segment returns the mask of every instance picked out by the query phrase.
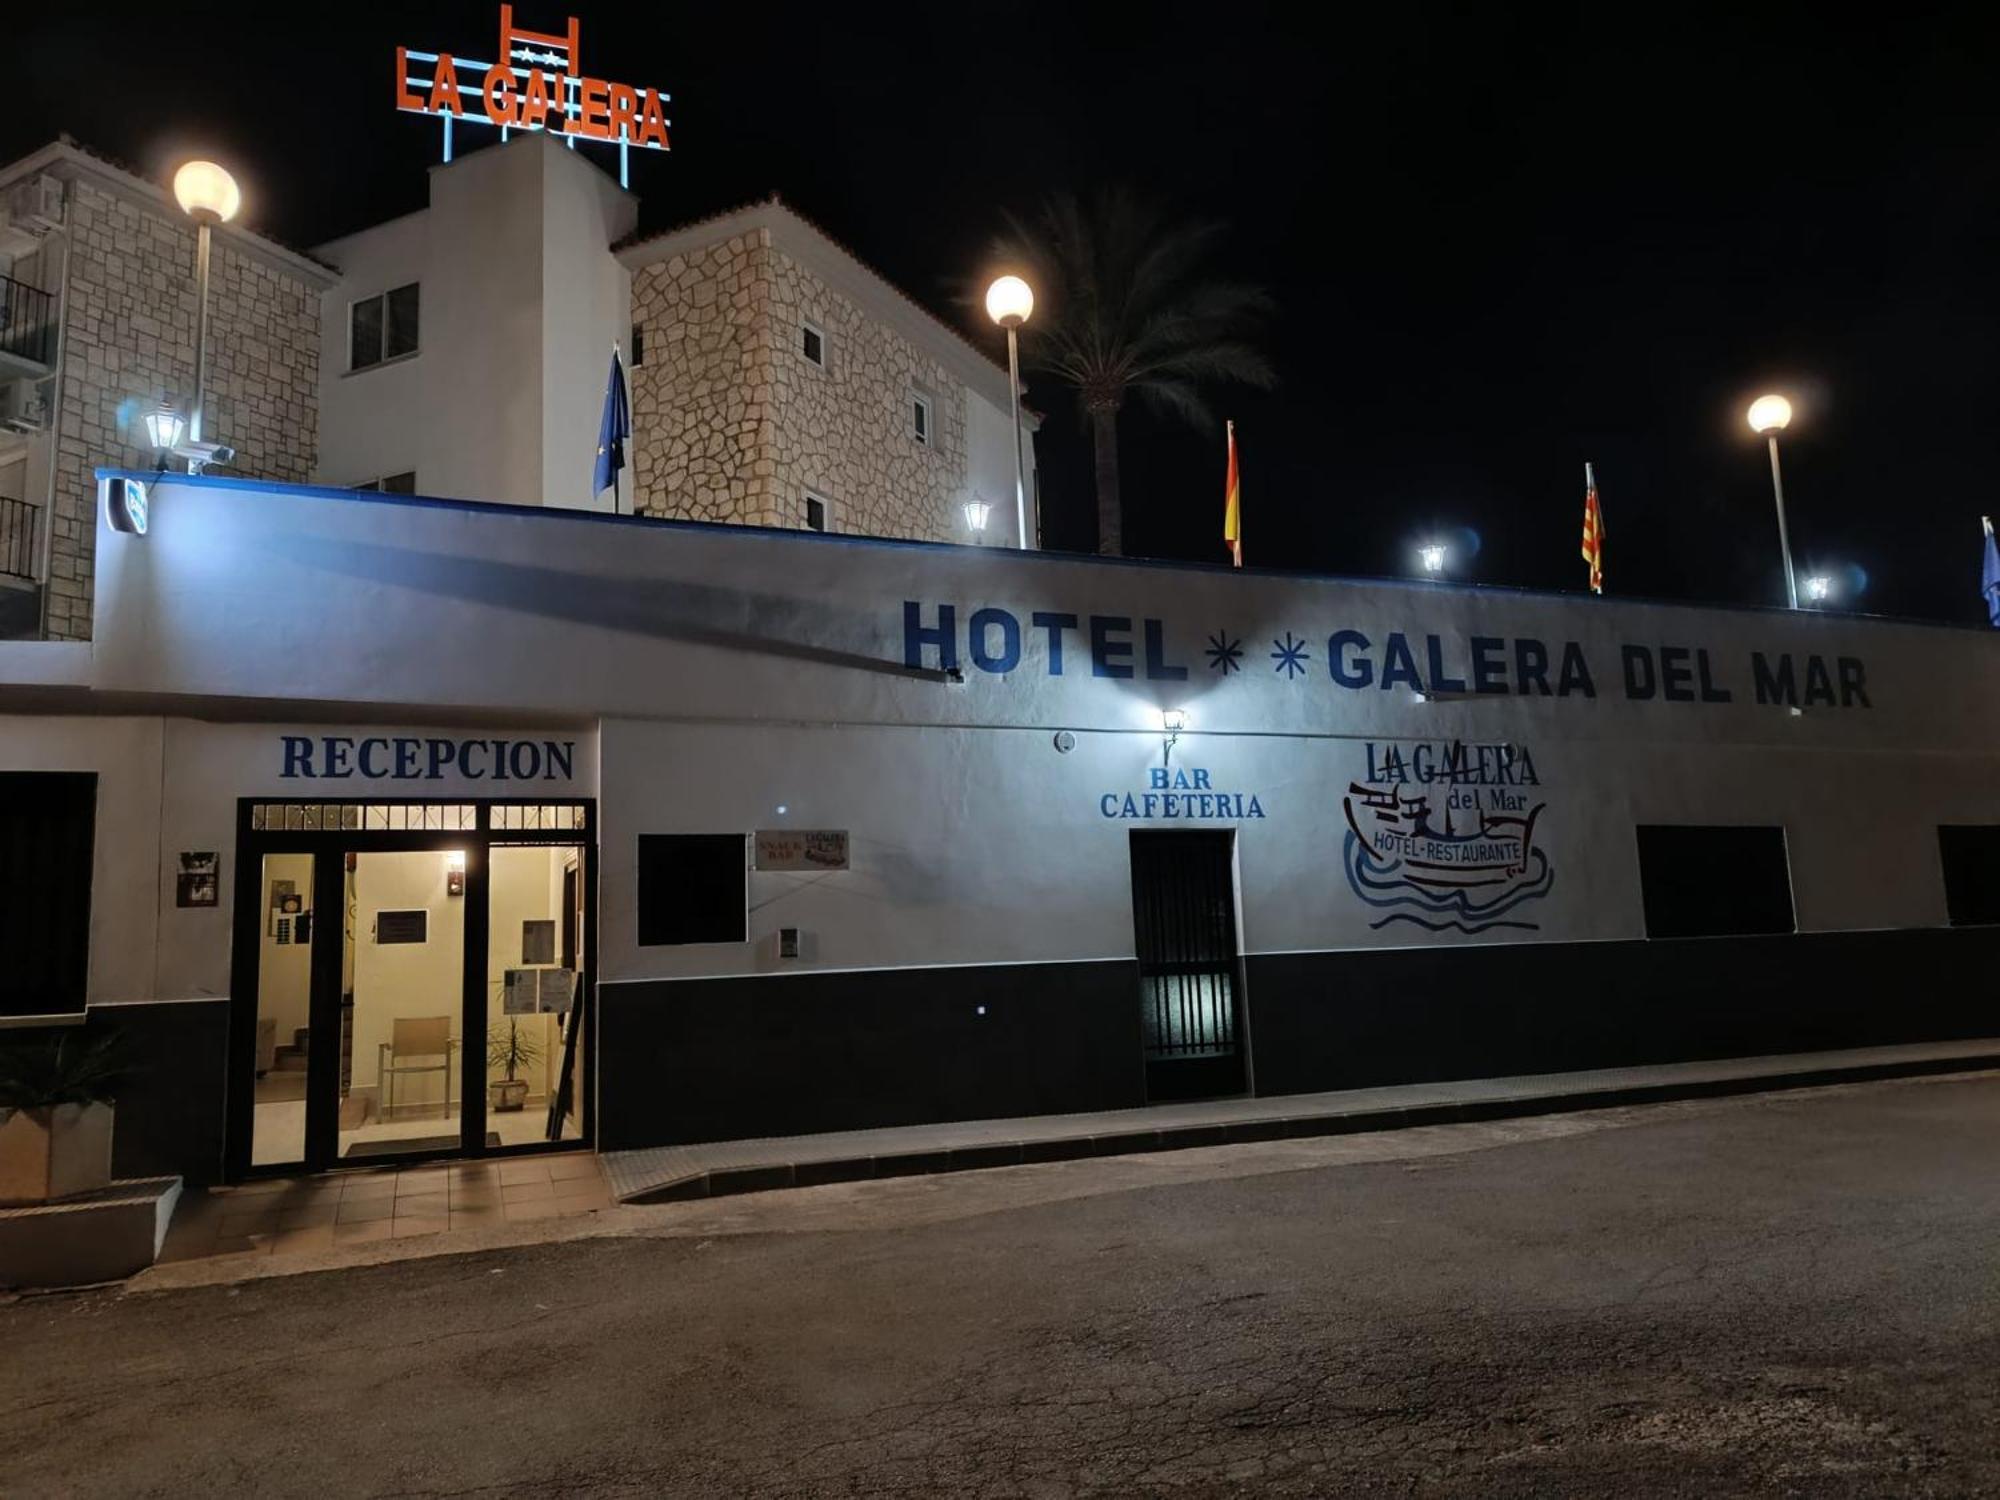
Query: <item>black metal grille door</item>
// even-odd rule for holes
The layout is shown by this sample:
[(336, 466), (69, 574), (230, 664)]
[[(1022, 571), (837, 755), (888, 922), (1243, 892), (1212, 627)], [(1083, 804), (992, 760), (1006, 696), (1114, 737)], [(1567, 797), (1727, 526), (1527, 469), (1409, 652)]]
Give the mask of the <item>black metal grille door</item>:
[(1152, 1097), (1173, 1097), (1241, 1091), (1237, 992), (1237, 946), (1231, 833), (1225, 832), (1132, 832), (1130, 846), (1143, 1040)]

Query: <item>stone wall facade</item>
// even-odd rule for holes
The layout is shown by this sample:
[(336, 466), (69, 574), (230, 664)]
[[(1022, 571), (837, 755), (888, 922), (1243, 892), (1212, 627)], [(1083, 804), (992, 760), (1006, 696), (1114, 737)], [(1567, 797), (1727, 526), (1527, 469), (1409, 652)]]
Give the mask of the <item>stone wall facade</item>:
[(659, 517), (773, 526), (781, 525), (775, 479), (775, 423), (772, 409), (770, 304), (772, 251), (767, 232), (760, 229), (636, 270), (632, 278), (633, 322), (644, 331), (644, 360), (631, 371), (633, 496), (635, 512)]
[[(803, 524), (803, 496), (808, 489), (831, 500), (833, 529), (857, 534), (942, 541), (955, 538), (967, 477), (967, 391), (943, 367), (790, 257), (778, 252), (774, 258), (770, 312), (774, 350), (772, 376), (777, 494), (795, 507), (793, 525)], [(813, 365), (801, 352), (801, 327), (807, 320), (822, 331), (824, 365)], [(928, 444), (913, 437), (911, 408), (915, 395), (927, 397), (932, 415)]]
[[(192, 398), (196, 312), (193, 223), (79, 179), (70, 187), (70, 254), (61, 389), (57, 410), (46, 634), (53, 639), (83, 640), (90, 637), (97, 466), (149, 466), (143, 415), (167, 399), (185, 416)], [(204, 436), (236, 448), (237, 460), (220, 474), (304, 483), (313, 471), (316, 456), (320, 289), (240, 250), (219, 234), (212, 242), (209, 359)]]
[[(645, 332), (645, 360), (633, 373), (634, 509), (654, 516), (794, 528), (804, 527), (807, 491), (830, 502), (830, 529), (847, 533), (930, 540), (954, 539), (967, 480), (967, 390), (945, 368), (772, 244), (769, 230), (757, 229), (634, 271), (633, 319)], [(912, 436), (912, 397), (920, 393), (931, 402), (930, 442)], [(808, 320), (823, 334), (823, 365), (814, 365), (801, 351), (801, 327)]]

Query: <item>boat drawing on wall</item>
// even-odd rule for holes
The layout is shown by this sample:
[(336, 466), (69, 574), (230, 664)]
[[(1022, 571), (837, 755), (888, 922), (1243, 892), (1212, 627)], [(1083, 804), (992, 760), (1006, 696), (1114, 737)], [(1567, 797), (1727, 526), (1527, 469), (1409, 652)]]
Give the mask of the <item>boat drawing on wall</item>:
[(1370, 924), (1375, 930), (1404, 921), (1432, 931), (1478, 932), (1496, 928), (1536, 930), (1539, 924), (1517, 915), (1520, 907), (1548, 895), (1554, 872), (1533, 837), (1544, 803), (1518, 812), (1445, 806), (1440, 828), (1429, 792), (1404, 795), (1400, 787), (1351, 783), (1342, 805), (1348, 828), (1343, 840), (1343, 863), (1349, 883), (1361, 900), (1387, 913)]

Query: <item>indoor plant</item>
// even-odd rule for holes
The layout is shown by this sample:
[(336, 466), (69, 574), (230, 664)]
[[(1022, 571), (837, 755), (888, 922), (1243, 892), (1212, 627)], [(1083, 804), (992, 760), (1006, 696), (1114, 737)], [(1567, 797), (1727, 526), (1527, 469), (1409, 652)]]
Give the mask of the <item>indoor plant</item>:
[(116, 1034), (106, 1033), (91, 1039), (67, 1030), (48, 1040), (0, 1046), (0, 1204), (34, 1204), (103, 1188), (110, 1181), (113, 1117), (112, 1097), (130, 1073), (121, 1061)]
[(505, 1077), (489, 1081), (490, 1106), (497, 1112), (513, 1112), (523, 1109), (528, 1092), (528, 1084), (525, 1078), (517, 1078), (515, 1073), (540, 1060), (541, 1045), (522, 1031), (515, 1020), (509, 1017), (505, 1034), (494, 1033), (488, 1041), (487, 1058), (489, 1068), (504, 1068)]

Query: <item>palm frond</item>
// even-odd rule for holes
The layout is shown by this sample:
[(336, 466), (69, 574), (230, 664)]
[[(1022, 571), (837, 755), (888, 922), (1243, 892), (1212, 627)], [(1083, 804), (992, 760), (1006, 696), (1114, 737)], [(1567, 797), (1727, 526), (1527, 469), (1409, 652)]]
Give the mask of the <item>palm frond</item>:
[(64, 1104), (108, 1101), (134, 1075), (118, 1032), (107, 1032), (91, 1037), (65, 1030), (46, 1040), (13, 1042), (0, 1048), (0, 1109), (40, 1109)]
[(1148, 388), (1147, 405), (1189, 421), (1212, 421), (1198, 386), (1233, 382), (1266, 389), (1276, 381), (1275, 370), (1255, 344), (1273, 304), (1261, 287), (1210, 276), (1205, 272), (1226, 232), (1217, 222), (1171, 220), (1161, 207), (1119, 187), (1085, 202), (1069, 192), (1053, 194), (1031, 221), (1008, 213), (995, 248), (996, 262), (1021, 268), (1036, 290), (1036, 312), (1021, 334), (1023, 365), (1031, 373), (1075, 388), (1085, 405), (1120, 405), (1128, 393)]

